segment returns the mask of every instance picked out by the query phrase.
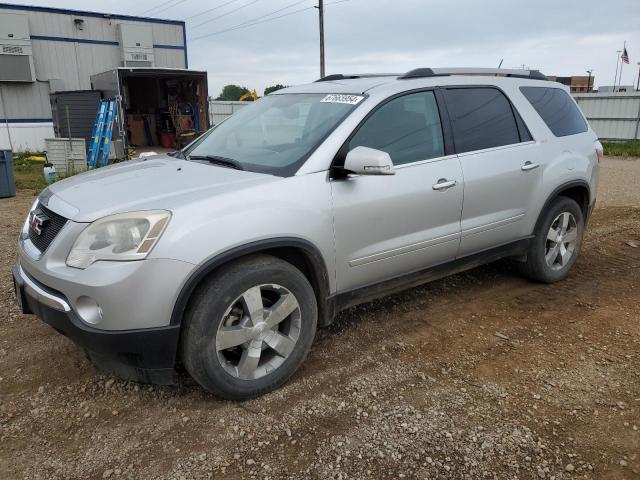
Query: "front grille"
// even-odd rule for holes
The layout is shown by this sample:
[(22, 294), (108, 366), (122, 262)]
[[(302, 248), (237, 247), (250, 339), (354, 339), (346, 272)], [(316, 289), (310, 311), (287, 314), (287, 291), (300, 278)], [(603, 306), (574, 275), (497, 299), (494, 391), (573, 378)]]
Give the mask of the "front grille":
[[(29, 221), (29, 238), (36, 248), (42, 252), (44, 252), (55, 238), (66, 223), (67, 219), (53, 212), (39, 203), (35, 210), (30, 214)], [(34, 223), (31, 221), (34, 215), (40, 215), (40, 218), (45, 219), (44, 223), (40, 228), (40, 234), (38, 234), (34, 227)]]

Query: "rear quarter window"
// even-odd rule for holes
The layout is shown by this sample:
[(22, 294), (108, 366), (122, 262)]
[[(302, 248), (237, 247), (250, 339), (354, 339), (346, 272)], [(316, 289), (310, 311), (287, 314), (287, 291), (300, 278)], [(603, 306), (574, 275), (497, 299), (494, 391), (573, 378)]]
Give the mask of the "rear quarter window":
[(520, 87), (521, 91), (556, 137), (566, 136), (586, 132), (588, 128), (586, 123), (578, 108), (567, 92), (561, 88), (538, 87)]

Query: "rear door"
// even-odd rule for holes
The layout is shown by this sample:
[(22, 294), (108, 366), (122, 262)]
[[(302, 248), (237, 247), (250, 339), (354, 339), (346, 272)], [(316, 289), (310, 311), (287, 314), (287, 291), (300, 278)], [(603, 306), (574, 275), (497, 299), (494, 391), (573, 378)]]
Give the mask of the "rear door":
[(420, 91), (393, 98), (374, 111), (357, 130), (344, 150), (348, 152), (359, 145), (386, 151), (393, 161), (396, 172), (393, 176), (353, 176), (331, 180), (336, 248), (337, 280), (339, 290), (344, 291), (390, 279), (433, 265), (454, 259), (459, 246), (463, 186), (461, 167), (456, 155), (446, 155), (441, 118), (433, 91)]
[(542, 169), (539, 151), (521, 117), (501, 90), (490, 86), (454, 87), (444, 89), (447, 109), (450, 116), (455, 147), (461, 164), (464, 177), (464, 201), (461, 222), (461, 241), (458, 256), (464, 256), (519, 239), (531, 233), (527, 229), (529, 224), (527, 215), (536, 214), (531, 207), (540, 186)]

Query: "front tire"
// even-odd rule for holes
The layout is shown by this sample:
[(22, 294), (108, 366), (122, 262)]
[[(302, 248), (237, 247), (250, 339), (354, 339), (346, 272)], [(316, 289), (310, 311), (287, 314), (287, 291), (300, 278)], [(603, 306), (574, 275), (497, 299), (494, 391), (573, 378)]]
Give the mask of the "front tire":
[(317, 325), (317, 305), (314, 291), (306, 277), (290, 263), (268, 255), (255, 255), (224, 266), (196, 290), (185, 315), (181, 345), (182, 359), (187, 371), (203, 388), (223, 398), (234, 400), (248, 399), (272, 391), (286, 382), (302, 364), (308, 353), (314, 338)]
[(582, 210), (574, 200), (567, 197), (560, 196), (552, 202), (547, 211), (543, 213), (534, 233), (535, 237), (532, 241), (527, 254), (527, 259), (523, 267), (523, 273), (531, 279), (545, 283), (552, 283), (562, 280), (568, 275), (576, 260), (581, 248), (584, 231), (584, 218)]

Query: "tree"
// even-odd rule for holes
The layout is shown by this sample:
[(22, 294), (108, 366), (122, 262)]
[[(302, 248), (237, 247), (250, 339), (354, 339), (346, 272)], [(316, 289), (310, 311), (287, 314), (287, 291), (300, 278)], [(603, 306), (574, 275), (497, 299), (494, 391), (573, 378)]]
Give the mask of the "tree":
[(270, 86), (266, 88), (265, 87), (264, 94), (265, 96), (271, 93), (281, 89), (286, 88), (284, 85), (280, 84), (275, 84), (277, 85)]
[(232, 101), (238, 101), (242, 95), (250, 91), (245, 87), (231, 84), (224, 87), (220, 95), (215, 100)]

